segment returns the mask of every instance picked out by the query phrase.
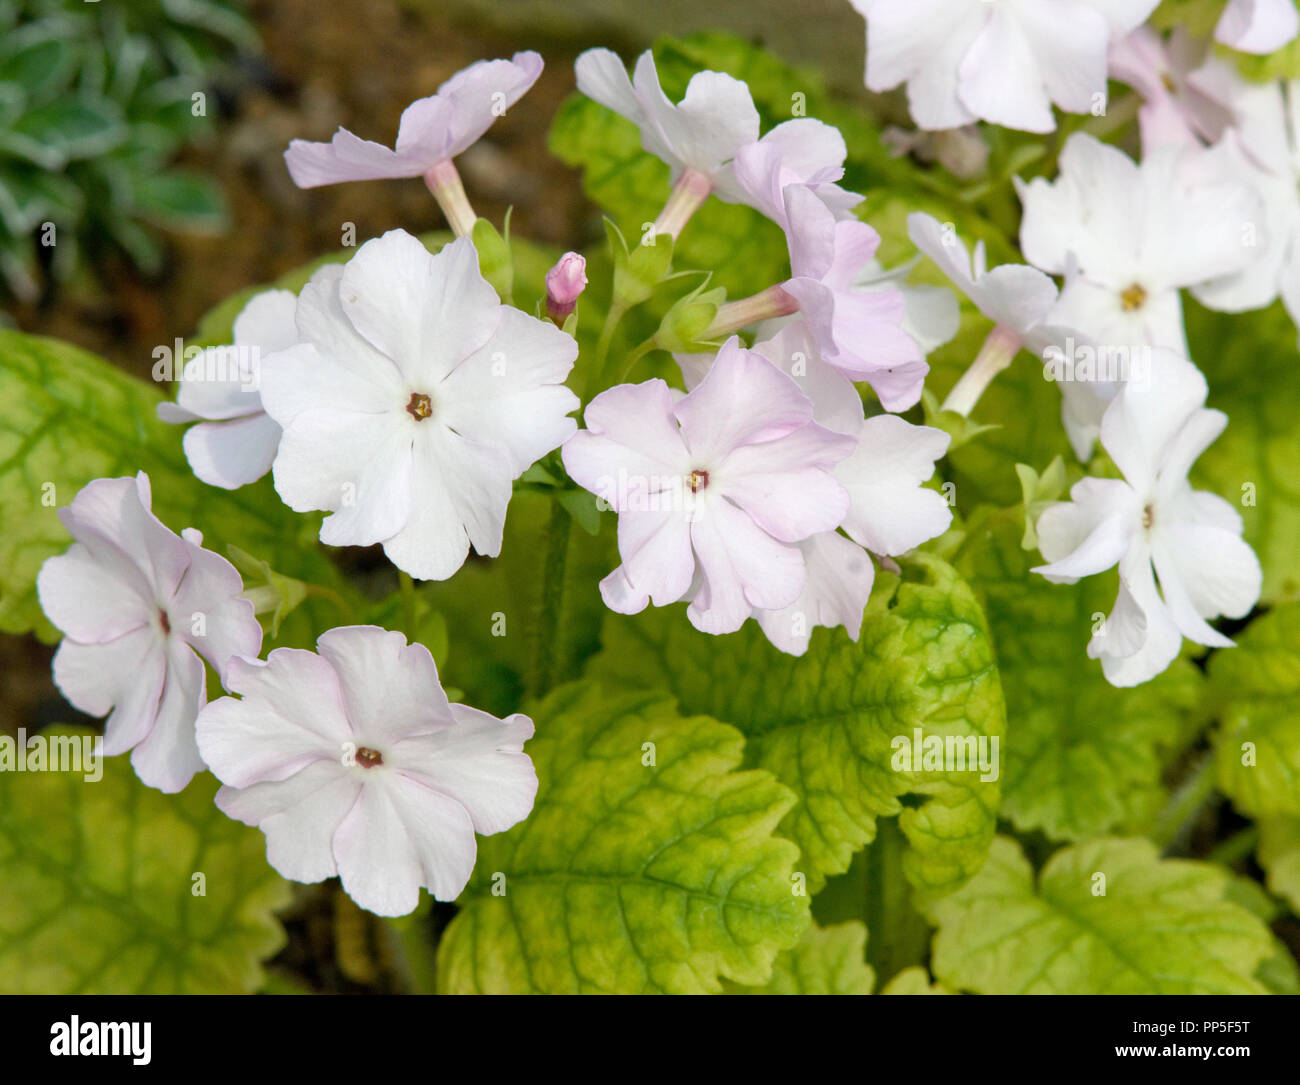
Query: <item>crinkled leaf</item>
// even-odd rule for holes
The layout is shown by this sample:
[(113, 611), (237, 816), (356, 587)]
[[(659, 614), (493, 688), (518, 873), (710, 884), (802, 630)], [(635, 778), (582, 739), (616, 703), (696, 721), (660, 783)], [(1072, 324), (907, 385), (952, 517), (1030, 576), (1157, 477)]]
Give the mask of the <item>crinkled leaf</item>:
[[(972, 592), (951, 567), (931, 555), (919, 554), (905, 563), (905, 579), (879, 571), (857, 644), (841, 630), (815, 629), (807, 655), (798, 659), (774, 649), (752, 622), (735, 634), (716, 638), (693, 630), (680, 607), (654, 609), (633, 618), (607, 618), (603, 649), (588, 672), (631, 686), (669, 689), (686, 711), (707, 713), (739, 727), (747, 736), (746, 763), (772, 771), (801, 798), (782, 823), (782, 831), (800, 845), (811, 889), (848, 867), (852, 854), (875, 836), (877, 818), (897, 815), (910, 844), (903, 868), (920, 893), (948, 892), (979, 868), (993, 835), (999, 798), (999, 783), (981, 781), (978, 769), (904, 772), (892, 768), (895, 737), (911, 742), (916, 727), (926, 735), (1001, 738), (1006, 719), (986, 623)], [(903, 796), (919, 797), (904, 810)]]
[(1228, 898), (1232, 876), (1222, 868), (1202, 862), (1160, 859), (1155, 845), (1147, 840), (1104, 838), (1058, 850), (1037, 875), (1014, 840), (998, 837), (985, 867), (960, 891), (936, 903), (929, 911), (938, 928), (934, 943), (933, 967), (937, 978), (953, 988), (989, 994), (1265, 994), (1268, 988), (1255, 977), (1256, 971), (1274, 953), (1274, 943), (1268, 927), (1249, 910)]
[(953, 993), (942, 984), (932, 982), (929, 974), (923, 966), (913, 966), (901, 971), (885, 985), (880, 993), (886, 995), (948, 995)]
[(1127, 690), (1112, 687), (1085, 650), (1095, 624), (1113, 607), (1116, 586), (1113, 577), (1094, 577), (1073, 585), (1053, 584), (1029, 570), (1040, 561), (1038, 554), (1022, 550), (1019, 510), (984, 511), (973, 517), (955, 562), (983, 599), (996, 650), (1008, 719), (1002, 813), (1020, 830), (1040, 829), (1052, 840), (1077, 840), (1109, 831), (1141, 827), (1165, 799), (1161, 778), (1164, 752), (1176, 745), (1185, 732), (1183, 717), (1201, 699), (1203, 682), (1197, 669), (1181, 658), (1155, 680)]
[(867, 930), (862, 922), (852, 921), (828, 927), (812, 926), (796, 946), (779, 954), (774, 963), (772, 978), (763, 986), (751, 987), (727, 984), (726, 991), (736, 994), (799, 995), (869, 995), (874, 991), (874, 971), (865, 961)]
[(1267, 873), (1267, 883), (1269, 890), (1287, 901), (1293, 913), (1300, 915), (1300, 817), (1273, 817), (1261, 819), (1258, 826), (1259, 838), (1256, 856)]
[[(140, 784), (125, 757), (103, 760), (103, 778), (95, 783), (74, 772), (7, 773), (0, 795), (0, 992), (7, 994), (250, 993), (262, 985), (261, 962), (283, 945), (285, 935), (273, 912), (289, 903), (289, 885), (267, 866), (263, 834), (225, 817), (212, 802), (217, 782), (205, 773), (179, 795), (166, 795)], [(61, 728), (42, 732), (82, 738), (87, 730)]]
[(537, 801), (530, 818), (506, 833), (481, 839), (475, 872), (438, 950), (440, 989), (447, 992), (525, 993), (529, 992), (698, 993), (718, 991), (720, 978), (753, 984), (767, 982), (776, 953), (795, 944), (808, 924), (808, 898), (795, 892), (793, 845), (771, 834), (795, 797), (764, 771), (738, 771), (745, 739), (735, 729), (705, 717), (682, 718), (668, 698), (652, 694), (616, 694), (590, 682), (560, 688), (530, 710), (538, 731), (527, 747), (540, 779)]
[(1237, 647), (1216, 652), (1209, 663), (1211, 689), (1220, 706), (1221, 729), (1217, 747), (1218, 784), (1240, 810), (1253, 817), (1300, 816), (1300, 603), (1286, 603), (1253, 622), (1239, 638)]

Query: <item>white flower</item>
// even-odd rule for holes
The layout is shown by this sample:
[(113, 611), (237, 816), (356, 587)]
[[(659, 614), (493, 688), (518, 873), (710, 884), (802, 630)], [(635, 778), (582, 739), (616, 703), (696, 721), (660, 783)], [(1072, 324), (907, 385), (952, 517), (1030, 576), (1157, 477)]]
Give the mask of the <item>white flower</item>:
[(1155, 30), (1141, 26), (1110, 51), (1111, 76), (1134, 87), (1144, 99), (1139, 118), (1144, 156), (1165, 145), (1193, 146), (1216, 141), (1233, 118), (1231, 99), (1244, 84), (1233, 65), (1209, 51), (1206, 43), (1180, 28), (1171, 33), (1167, 42)]
[(502, 720), (468, 706), (449, 703), (427, 647), (372, 625), (330, 629), (317, 640), (318, 653), (279, 647), (265, 661), (233, 660), (226, 678), (227, 688), (242, 698), (224, 697), (207, 706), (198, 718), (198, 741), (205, 761), (224, 784), (215, 800), (224, 813), (264, 831), (269, 863), (287, 878), (311, 884), (336, 875), (359, 906), (380, 915), (404, 915), (415, 909), (422, 885), (438, 900), (453, 901), (465, 887), (476, 861), (476, 835), (502, 832), (529, 815), (537, 792), (537, 777), (523, 746), (534, 730), (531, 719), (518, 713)]
[(850, 0), (867, 22), (866, 87), (878, 93), (906, 83), (911, 115), (921, 129), (952, 129), (980, 119), (1012, 128), (1047, 133), (1055, 128), (1052, 103), (1068, 112), (1087, 113), (1107, 92), (1107, 47), (1143, 22), (1158, 3), (1154, 0)]
[(284, 429), (273, 470), (277, 492), (296, 511), (329, 510), (319, 537), (330, 545), (382, 545), (391, 562), (418, 579), (446, 579), (463, 564), (471, 544), (479, 554), (497, 556), (514, 479), (573, 432), (577, 398), (562, 384), (577, 354), (577, 342), (550, 324), (503, 305), (480, 273), (473, 242), (461, 237), (434, 256), (415, 238), (399, 229), (364, 244), (345, 266), (329, 265), (316, 272), (299, 297), (298, 328), (303, 342), (280, 355), (263, 376), (262, 398), (267, 411)]
[(786, 607), (803, 589), (805, 569), (796, 543), (840, 523), (849, 505), (845, 489), (830, 476), (834, 464), (852, 451), (852, 440), (812, 422), (812, 405), (791, 379), (733, 337), (724, 344), (708, 374), (683, 398), (659, 379), (611, 388), (594, 398), (585, 413), (586, 426), (563, 446), (564, 466), (577, 482), (609, 503), (619, 515), (618, 542), (622, 564), (600, 583), (608, 607), (624, 614), (689, 598), (688, 618), (699, 630), (714, 634), (737, 631), (754, 608)]
[(516, 53), (511, 60), (479, 61), (456, 74), (440, 86), (434, 95), (414, 101), (402, 112), (395, 149), (362, 139), (341, 127), (329, 143), (292, 140), (284, 156), (294, 183), (303, 188), (357, 180), (418, 177), (459, 155), (476, 142), (490, 126), (533, 85), (544, 67), (541, 57), (533, 51)]
[(981, 313), (1016, 337), (1025, 348), (1036, 354), (1059, 339), (1060, 330), (1044, 322), (1058, 299), (1058, 287), (1048, 275), (1028, 265), (1006, 264), (988, 270), (984, 241), (976, 240), (973, 257), (958, 236), (929, 214), (914, 211), (907, 218), (909, 236), (918, 249), (936, 263), (958, 289), (975, 304)]
[(191, 528), (177, 536), (152, 514), (149, 478), (142, 472), (135, 478), (98, 479), (88, 483), (59, 515), (75, 542), (65, 554), (46, 559), (36, 583), (43, 612), (65, 635), (52, 663), (55, 683), (71, 704), (90, 715), (105, 716), (104, 753), (111, 756), (133, 750), (131, 762), (143, 783), (167, 792), (180, 791), (203, 766), (194, 738), (194, 719), (206, 700), (204, 658), (220, 674), (234, 655), (257, 655), (263, 635), (251, 602), (240, 597), (244, 585), (235, 569), (227, 560), (201, 547), (202, 536)]
[(1156, 351), (1149, 380), (1130, 381), (1121, 388), (1101, 422), (1101, 442), (1123, 475), (1123, 479), (1084, 478), (1071, 489), (1071, 501), (1048, 507), (1036, 524), (1042, 555), (1050, 563), (1035, 569), (1052, 581), (1069, 583), (1119, 565), (1120, 587), (1115, 607), (1087, 646), (1088, 656), (1101, 659), (1104, 674), (1114, 686), (1133, 686), (1164, 671), (1178, 654), (1183, 636), (1205, 646), (1226, 647), (1234, 643), (1207, 624), (1206, 619), (1222, 615), (1238, 619), (1248, 613), (1259, 597), (1262, 575), (1256, 555), (1242, 539), (1242, 519), (1230, 503), (1214, 494), (1192, 490), (1186, 476), (1193, 462), (1223, 430), (1228, 418), (1221, 412), (1205, 408), (1206, 381), (1193, 364), (1168, 352)]
[(156, 412), (163, 421), (174, 423), (199, 422), (188, 429), (182, 443), (193, 473), (204, 483), (232, 490), (257, 480), (269, 471), (280, 439), (280, 426), (263, 411), (259, 390), (261, 367), (269, 355), (297, 343), (295, 320), (296, 295), (286, 290), (270, 290), (252, 297), (233, 323), (233, 345), (206, 348), (186, 364), (175, 403), (160, 403)]
[(1253, 259), (1237, 272), (1199, 285), (1192, 292), (1201, 303), (1215, 310), (1237, 312), (1265, 307), (1280, 295), (1292, 319), (1300, 327), (1300, 78), (1283, 84), (1278, 82), (1252, 87), (1237, 98), (1241, 126), (1227, 129), (1220, 142), (1193, 162), (1198, 177), (1213, 181), (1236, 181), (1248, 185), (1262, 201), (1259, 243)]
[(661, 88), (652, 53), (647, 50), (638, 59), (632, 80), (619, 57), (609, 49), (595, 48), (580, 54), (574, 65), (580, 92), (635, 123), (640, 130), (644, 149), (669, 165), (674, 181), (684, 170), (693, 170), (713, 181), (742, 146), (758, 140), (760, 119), (746, 84), (725, 73), (704, 70), (692, 76), (681, 104), (672, 104)]
[(1300, 28), (1300, 17), (1294, 0), (1229, 0), (1215, 30), (1215, 40), (1241, 51), (1263, 55), (1279, 50), (1294, 38)]
[(1256, 254), (1247, 228), (1260, 220), (1259, 200), (1244, 184), (1193, 184), (1181, 173), (1182, 155), (1173, 148), (1162, 148), (1138, 166), (1122, 152), (1081, 132), (1068, 139), (1060, 159), (1060, 176), (1052, 183), (1041, 178), (1017, 186), (1025, 209), (1020, 234), (1023, 252), (1031, 264), (1052, 274), (1070, 274), (1046, 322), (1080, 330), (1105, 347), (1149, 345), (1188, 355), (1179, 290), (1241, 270)]
[[(930, 215), (918, 212), (908, 215), (909, 235), (920, 251), (931, 258), (982, 314), (994, 322), (999, 348), (1013, 355), (1023, 347), (1044, 362), (1067, 357), (1082, 348), (1097, 353), (1089, 338), (1075, 330), (1047, 322), (1057, 304), (1058, 290), (1054, 281), (1044, 273), (1026, 265), (1001, 265), (989, 271), (983, 241), (976, 241), (973, 258), (959, 238)], [(1062, 392), (1062, 421), (1078, 458), (1087, 462), (1099, 430), (1100, 419), (1117, 388), (1116, 380), (1103, 378), (1099, 369), (1084, 376), (1072, 367), (1071, 372), (1055, 381)]]

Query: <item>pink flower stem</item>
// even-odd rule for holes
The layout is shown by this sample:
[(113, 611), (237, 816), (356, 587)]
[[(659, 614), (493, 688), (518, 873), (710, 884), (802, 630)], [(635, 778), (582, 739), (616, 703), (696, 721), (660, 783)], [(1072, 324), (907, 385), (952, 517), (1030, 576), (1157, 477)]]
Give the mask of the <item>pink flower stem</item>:
[(990, 332), (974, 361), (953, 387), (940, 408), (945, 411), (951, 411), (967, 417), (984, 391), (998, 373), (1007, 368), (1022, 345), (1021, 337), (1007, 326), (998, 324)]
[(777, 284), (752, 296), (725, 303), (719, 307), (713, 321), (702, 337), (708, 340), (724, 337), (760, 321), (790, 315), (798, 310), (798, 302)]
[(470, 236), (477, 217), (468, 200), (458, 171), (451, 159), (434, 164), (424, 175), (424, 180), (457, 237)]
[(667, 201), (656, 220), (653, 229), (654, 234), (668, 234), (676, 238), (693, 215), (705, 201), (712, 190), (712, 182), (708, 176), (688, 167), (678, 178)]

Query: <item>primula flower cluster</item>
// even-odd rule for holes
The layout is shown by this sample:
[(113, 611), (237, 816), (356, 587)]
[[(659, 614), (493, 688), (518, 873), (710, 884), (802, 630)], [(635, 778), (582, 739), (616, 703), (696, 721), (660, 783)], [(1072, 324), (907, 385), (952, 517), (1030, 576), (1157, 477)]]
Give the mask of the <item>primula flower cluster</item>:
[[(708, 635), (733, 634), (751, 619), (781, 652), (805, 654), (819, 626), (859, 639), (876, 567), (954, 531), (953, 491), (939, 469), (987, 387), (1023, 349), (1050, 363), (1077, 349), (1133, 348), (1142, 366), (1062, 380), (1062, 422), (1080, 462), (1099, 466), (1036, 519), (1043, 577), (1064, 583), (1119, 567), (1117, 602), (1086, 648), (1115, 686), (1143, 683), (1170, 665), (1186, 639), (1216, 649), (1232, 643), (1208, 621), (1247, 615), (1260, 596), (1261, 570), (1232, 505), (1187, 483), (1192, 462), (1225, 428), (1184, 334), (1181, 290), (1225, 311), (1260, 307), (1279, 297), (1300, 320), (1300, 82), (1247, 86), (1202, 42), (1141, 27), (1155, 0), (854, 1), (868, 23), (866, 86), (879, 92), (903, 85), (917, 126), (941, 129), (986, 121), (1042, 133), (1055, 128), (1054, 110), (1095, 113), (1113, 77), (1141, 95), (1142, 161), (1082, 131), (1066, 139), (1054, 174), (1019, 183), (1023, 263), (989, 267), (985, 246), (919, 209), (906, 218), (916, 260), (884, 270), (870, 203), (844, 186), (848, 148), (837, 129), (807, 116), (764, 127), (747, 85), (725, 72), (697, 72), (677, 103), (665, 93), (649, 51), (628, 71), (610, 50), (591, 49), (576, 60), (577, 89), (636, 125), (644, 150), (668, 165), (670, 185), (650, 237), (673, 248), (708, 198), (752, 207), (785, 235), (790, 273), (752, 296), (705, 303), (704, 330), (684, 343), (660, 331), (624, 358), (608, 358), (612, 331), (633, 302), (617, 298), (593, 351), (576, 337), (589, 296), (587, 257), (566, 252), (534, 290), (532, 312), (517, 306), (479, 246), (483, 232), (453, 163), (540, 77), (537, 53), (474, 64), (404, 111), (393, 149), (340, 129), (328, 144), (293, 140), (284, 158), (298, 186), (422, 176), (456, 237), (435, 247), (398, 228), (317, 269), (298, 293), (272, 288), (253, 296), (234, 323), (232, 344), (209, 347), (189, 362), (163, 420), (188, 426), (182, 446), (197, 479), (229, 490), (263, 481), (295, 512), (325, 512), (318, 537), (330, 547), (378, 547), (404, 577), (447, 581), (471, 558), (496, 558), (516, 483), (542, 477), (568, 500), (588, 490), (615, 519), (619, 561), (598, 584), (605, 605), (621, 615), (683, 603), (684, 619)], [(428, 648), (367, 623), (316, 630), (316, 652), (279, 646), (261, 660), (260, 596), (191, 529), (176, 535), (153, 513), (146, 475), (91, 481), (61, 513), (74, 545), (40, 570), (39, 601), (63, 635), (53, 673), (68, 700), (105, 720), (106, 753), (127, 753), (144, 783), (175, 792), (206, 766), (222, 781), (218, 807), (266, 834), (269, 862), (286, 877), (310, 883), (334, 876), (362, 907), (389, 916), (414, 910), (422, 887), (448, 901), (464, 889), (476, 860), (475, 834), (499, 833), (529, 816), (539, 784), (525, 747), (534, 723), (450, 702)], [(988, 339), (938, 408), (925, 393), (929, 354), (957, 334), (960, 304), (949, 289), (906, 280), (924, 256), (989, 326)], [(1265, 51), (1297, 32), (1286, 2), (1231, 2), (1216, 35), (1237, 49)], [(630, 379), (630, 369), (650, 351), (675, 351), (672, 378)], [(228, 694), (207, 703), (207, 665)], [(1098, 442), (1121, 478), (1093, 458)]]

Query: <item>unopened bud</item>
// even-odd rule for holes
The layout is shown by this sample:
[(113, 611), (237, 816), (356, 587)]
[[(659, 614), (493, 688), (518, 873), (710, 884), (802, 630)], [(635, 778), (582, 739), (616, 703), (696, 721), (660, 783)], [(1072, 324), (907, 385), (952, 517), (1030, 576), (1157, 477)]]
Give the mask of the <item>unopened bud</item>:
[(587, 284), (586, 263), (584, 256), (574, 252), (565, 253), (546, 276), (547, 295), (546, 300), (547, 312), (557, 324), (562, 324), (573, 311), (577, 300)]

